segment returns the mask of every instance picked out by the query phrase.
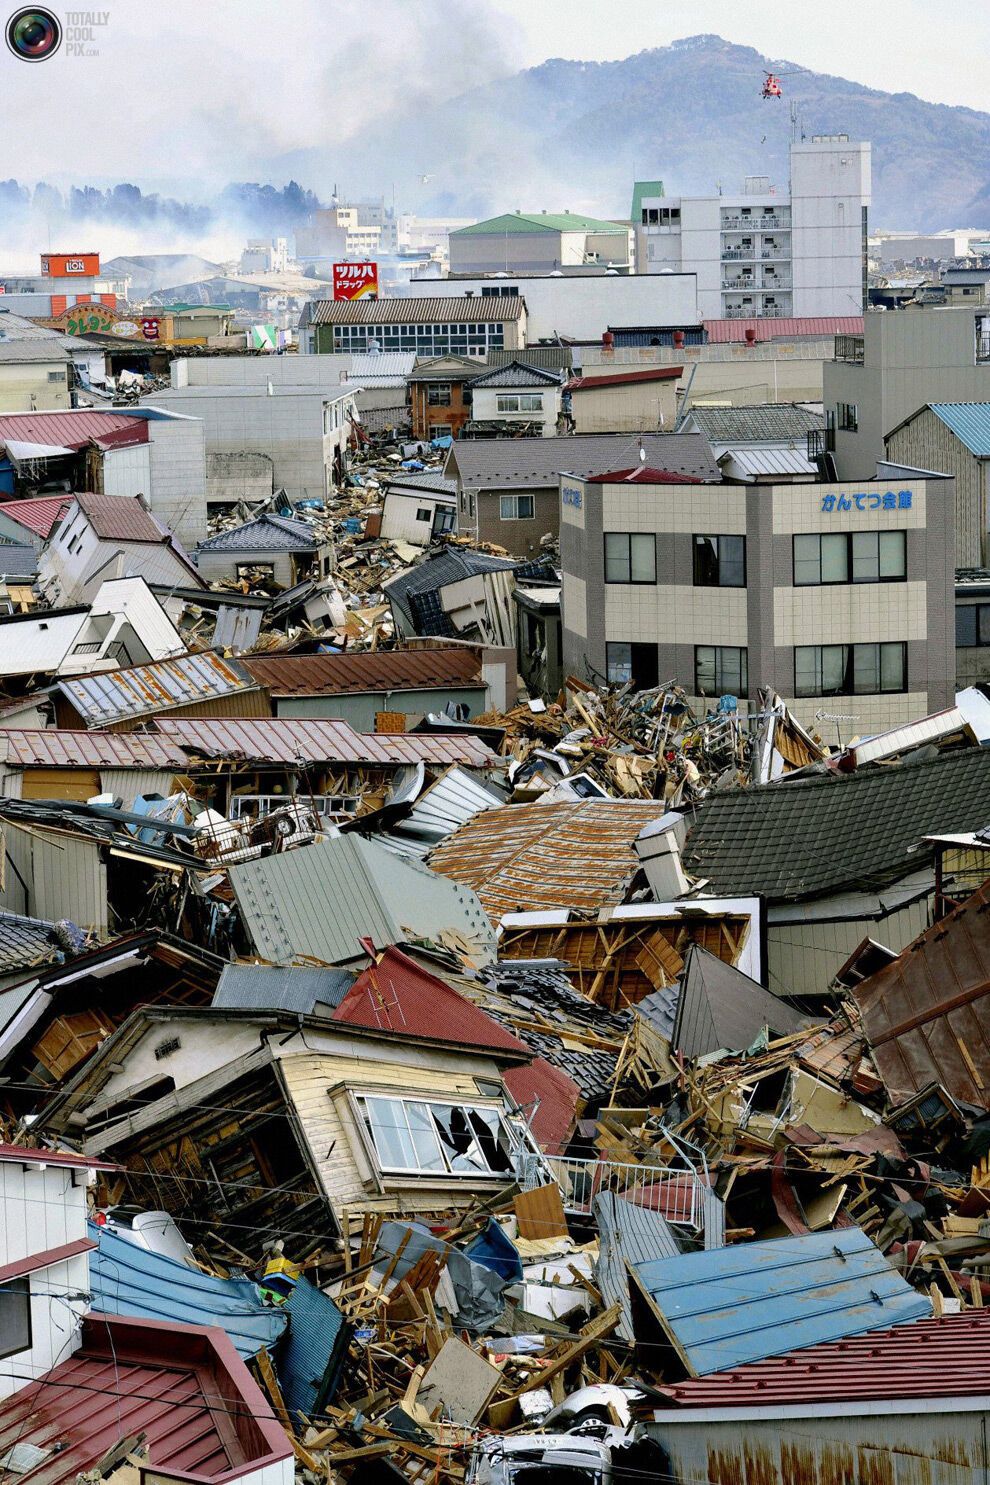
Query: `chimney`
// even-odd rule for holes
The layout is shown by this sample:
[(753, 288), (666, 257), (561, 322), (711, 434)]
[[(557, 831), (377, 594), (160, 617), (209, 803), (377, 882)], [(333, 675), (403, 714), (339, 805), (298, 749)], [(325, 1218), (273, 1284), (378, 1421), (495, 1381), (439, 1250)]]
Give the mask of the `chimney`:
[(674, 347), (679, 349), (683, 347), (685, 339), (684, 331), (678, 329), (673, 331), (672, 339)]
[(745, 329), (744, 335), (746, 343), (749, 345), (755, 345), (757, 337), (755, 327), (750, 326)]

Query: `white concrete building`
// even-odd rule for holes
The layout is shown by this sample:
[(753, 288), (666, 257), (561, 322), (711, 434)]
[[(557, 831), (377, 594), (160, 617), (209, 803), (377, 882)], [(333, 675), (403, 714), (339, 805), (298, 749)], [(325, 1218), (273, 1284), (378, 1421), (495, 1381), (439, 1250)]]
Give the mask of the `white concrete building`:
[(870, 196), (871, 144), (851, 141), (844, 135), (818, 136), (790, 145), (790, 184), (788, 192), (777, 191), (766, 176), (747, 176), (741, 194), (678, 198), (663, 196), (661, 183), (637, 183), (634, 196), (637, 207), (637, 262), (641, 275), (696, 272), (701, 318), (804, 317), (859, 314), (864, 305), (867, 219)]

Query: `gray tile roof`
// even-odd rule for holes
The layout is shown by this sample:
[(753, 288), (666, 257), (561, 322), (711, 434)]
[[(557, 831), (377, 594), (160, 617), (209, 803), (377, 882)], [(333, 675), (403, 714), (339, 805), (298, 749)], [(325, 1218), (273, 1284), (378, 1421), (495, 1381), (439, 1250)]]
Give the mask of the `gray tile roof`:
[(38, 571), (38, 555), (34, 547), (27, 543), (22, 543), (0, 538), (0, 575), (9, 579), (20, 578), (34, 579)]
[(58, 945), (52, 939), (53, 923), (7, 912), (0, 910), (0, 972), (7, 973), (21, 969), (49, 963), (59, 955)]
[(801, 1015), (739, 970), (694, 943), (689, 947), (680, 981), (680, 989), (671, 1045), (691, 1060), (719, 1050), (742, 1051), (751, 1046), (764, 1026), (780, 1037), (798, 1031), (805, 1022)]
[(479, 573), (512, 569), (516, 564), (512, 560), (494, 557), (479, 552), (452, 549), (426, 561), (403, 573), (384, 585), (384, 592), (389, 601), (398, 607), (409, 623), (414, 622), (410, 601), (417, 594), (433, 592), (447, 584)]
[(524, 302), (520, 296), (495, 296), (491, 297), (445, 296), (441, 297), (408, 297), (374, 300), (362, 299), (347, 301), (318, 300), (313, 303), (312, 324), (402, 324), (499, 323), (517, 320), (522, 317)]
[(494, 369), (507, 365), (515, 359), (525, 364), (550, 370), (570, 370), (573, 365), (573, 349), (568, 346), (528, 346), (519, 350), (490, 350), (487, 357), (487, 365)]
[(561, 377), (559, 372), (539, 368), (527, 363), (523, 356), (496, 368), (491, 369), (474, 379), (471, 383), (472, 388), (503, 387), (511, 388), (522, 387), (540, 387), (561, 385)]
[(731, 895), (760, 894), (772, 901), (794, 900), (850, 889), (878, 889), (925, 865), (926, 851), (915, 849), (927, 834), (979, 830), (990, 821), (990, 749), (973, 748), (923, 761), (865, 769), (849, 775), (834, 774), (713, 794), (701, 804), (684, 851), (684, 866), (692, 875), (708, 879), (710, 892)]
[(353, 983), (355, 976), (345, 970), (329, 968), (285, 967), (237, 963), (227, 965), (222, 972), (212, 1002), (213, 1008), (256, 1009), (260, 1010), (277, 1009), (310, 1015), (318, 1005), (337, 1009)]
[(701, 433), (667, 433), (663, 434), (601, 434), (551, 438), (458, 440), (453, 444), (444, 472), (456, 476), (464, 487), (489, 489), (554, 487), (561, 472), (585, 478), (640, 464), (640, 446), (645, 452), (648, 466), (690, 476), (701, 481), (720, 482), (721, 474)]
[(804, 442), (808, 431), (824, 428), (824, 416), (797, 404), (764, 404), (753, 406), (729, 407), (694, 407), (689, 414), (695, 425), (715, 444), (798, 440)]
[(319, 544), (311, 528), (304, 523), (269, 515), (265, 515), (232, 530), (222, 532), (199, 544), (198, 551), (210, 553), (247, 551), (306, 552), (315, 550)]

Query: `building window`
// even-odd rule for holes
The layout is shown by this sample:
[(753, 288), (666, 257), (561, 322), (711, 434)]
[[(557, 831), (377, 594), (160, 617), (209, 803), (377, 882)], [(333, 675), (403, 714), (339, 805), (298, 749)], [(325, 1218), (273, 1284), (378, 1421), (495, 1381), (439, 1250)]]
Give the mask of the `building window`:
[(500, 519), (505, 521), (514, 520), (535, 520), (535, 497), (531, 495), (502, 495), (499, 504)]
[(708, 646), (695, 646), (695, 683), (696, 695), (709, 696), (731, 694), (736, 696), (748, 694), (748, 650), (744, 647)]
[(955, 612), (956, 620), (956, 648), (984, 647), (990, 645), (990, 604), (958, 605)]
[(746, 587), (745, 551), (745, 538), (741, 536), (709, 536), (695, 535), (693, 539), (693, 570), (695, 586), (713, 586)]
[(420, 1175), (502, 1177), (514, 1170), (514, 1141), (500, 1111), (495, 1108), (366, 1095), (356, 1099), (383, 1173)]
[(795, 586), (887, 582), (904, 580), (906, 576), (906, 533), (902, 531), (796, 534), (793, 539), (793, 580)]
[(448, 407), (452, 405), (451, 384), (427, 384), (427, 405), (433, 407)]
[(605, 583), (638, 584), (656, 584), (656, 553), (655, 536), (651, 533), (605, 533)]
[(651, 689), (659, 684), (659, 659), (657, 646), (640, 642), (608, 642), (606, 646), (606, 676), (609, 684), (624, 685), (632, 682), (638, 690)]
[(537, 412), (542, 411), (542, 394), (498, 394), (496, 402), (498, 413)]
[(18, 1277), (0, 1285), (0, 1358), (8, 1357), (30, 1348), (32, 1340), (30, 1290), (28, 1277)]
[(60, 371), (49, 371), (47, 374), (47, 379), (48, 383), (64, 383), (65, 379), (65, 374)]
[(454, 531), (456, 523), (456, 516), (453, 508), (450, 507), (436, 511), (433, 528), (435, 534), (449, 533)]
[(840, 695), (867, 695), (903, 692), (907, 689), (907, 648), (904, 642), (845, 644), (794, 647), (795, 695), (801, 697)]
[(452, 436), (452, 425), (436, 423), (431, 425), (430, 430), (431, 437), (435, 438), (448, 437)]
[(838, 426), (840, 430), (849, 431), (858, 431), (858, 404), (838, 402), (836, 406)]
[(433, 513), (430, 508), (418, 508), (415, 517), (416, 521), (421, 522), (431, 522)]

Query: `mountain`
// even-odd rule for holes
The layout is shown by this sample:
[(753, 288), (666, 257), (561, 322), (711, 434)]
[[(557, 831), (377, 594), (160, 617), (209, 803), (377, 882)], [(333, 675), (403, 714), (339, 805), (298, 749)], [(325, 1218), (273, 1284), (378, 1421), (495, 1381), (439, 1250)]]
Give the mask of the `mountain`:
[[(806, 134), (843, 133), (873, 142), (873, 225), (894, 229), (981, 226), (990, 214), (990, 114), (921, 100), (908, 92), (892, 94), (808, 70), (711, 35), (699, 35), (614, 62), (584, 63), (555, 59), (454, 98), (444, 97), (442, 58), (438, 58), (438, 86), (426, 102), (420, 92), (408, 110), (388, 113), (346, 145), (346, 176), (370, 191), (396, 193), (422, 213), (488, 214), (507, 209), (568, 209), (627, 215), (634, 178), (663, 178), (668, 194), (708, 194), (720, 180), (727, 193), (739, 190), (743, 176), (763, 173), (785, 188), (792, 108), (798, 129)], [(292, 174), (323, 192), (341, 157), (331, 144), (272, 160), (273, 176)], [(764, 72), (781, 73), (784, 100), (761, 100)], [(429, 175), (428, 191), (417, 184)]]

